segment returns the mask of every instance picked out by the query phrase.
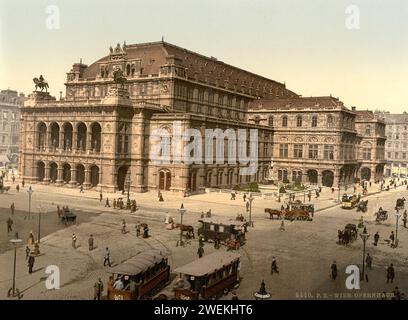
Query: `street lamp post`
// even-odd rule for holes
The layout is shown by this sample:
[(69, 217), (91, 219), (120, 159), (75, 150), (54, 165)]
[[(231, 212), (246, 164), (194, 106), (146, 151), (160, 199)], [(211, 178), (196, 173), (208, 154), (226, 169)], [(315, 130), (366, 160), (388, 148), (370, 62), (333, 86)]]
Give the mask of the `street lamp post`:
[(368, 233), (365, 226), (363, 233), (359, 235), (362, 238), (363, 242), (363, 265), (362, 272), (363, 282), (365, 278), (365, 254), (366, 242), (368, 239), (370, 235)]
[(338, 202), (340, 202), (340, 182), (338, 185)]
[(180, 223), (181, 224), (180, 227), (180, 238), (178, 244), (179, 246), (183, 246), (184, 244), (182, 238), (182, 233), (183, 227), (182, 229), (183, 221), (183, 216), (186, 212), (186, 209), (185, 209), (183, 204), (181, 204), (181, 206), (179, 210), (181, 218)]
[(399, 219), (401, 215), (399, 212), (397, 212), (395, 213), (396, 221), (396, 226), (395, 241), (395, 247), (399, 246), (398, 245), (398, 227)]
[(249, 198), (248, 198), (250, 205), (249, 210), (250, 208), (249, 213), (249, 224), (252, 228), (253, 227), (252, 216), (252, 202), (254, 199), (254, 198), (251, 193)]
[(32, 218), (31, 217), (31, 199), (32, 193), (35, 191), (33, 191), (31, 186), (30, 186), (27, 192), (28, 192), (29, 198), (29, 202), (28, 215), (28, 219)]
[(41, 236), (40, 235), (41, 225), (41, 221), (42, 207), (40, 206), (37, 208), (39, 209), (39, 213), (38, 228), (38, 241), (36, 242), (40, 243)]
[(8, 297), (14, 297), (12, 298), (18, 297), (20, 300), (21, 295), (19, 290), (16, 287), (16, 255), (17, 249), (19, 244), (22, 243), (22, 239), (19, 239), (15, 238), (17, 239), (12, 239), (11, 238), (10, 243), (12, 243), (14, 247), (14, 256), (13, 275), (13, 281), (12, 288), (9, 289), (8, 293)]

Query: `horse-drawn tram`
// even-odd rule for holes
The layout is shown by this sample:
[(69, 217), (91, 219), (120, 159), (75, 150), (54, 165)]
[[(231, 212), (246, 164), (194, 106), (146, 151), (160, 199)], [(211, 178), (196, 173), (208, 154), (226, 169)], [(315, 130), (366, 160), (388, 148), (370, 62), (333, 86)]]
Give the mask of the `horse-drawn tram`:
[(247, 225), (247, 222), (241, 221), (225, 218), (218, 218), (214, 217), (212, 218), (203, 218), (199, 220), (200, 226), (198, 229), (198, 236), (202, 235), (204, 237), (204, 241), (212, 240), (213, 241), (221, 241), (226, 243), (230, 240), (237, 240), (241, 246), (245, 243), (245, 229)]
[(108, 285), (107, 294), (107, 300), (127, 300), (148, 299), (167, 284), (170, 279), (170, 266), (168, 265), (167, 252), (156, 249), (151, 249), (142, 252), (129, 259), (120, 265), (110, 268), (108, 272), (111, 274)]
[(175, 293), (175, 299), (182, 300), (215, 299), (220, 298), (223, 294), (227, 294), (230, 290), (239, 286), (240, 255), (232, 252), (218, 251), (205, 256), (175, 270), (175, 272), (180, 274), (180, 285), (174, 289)]

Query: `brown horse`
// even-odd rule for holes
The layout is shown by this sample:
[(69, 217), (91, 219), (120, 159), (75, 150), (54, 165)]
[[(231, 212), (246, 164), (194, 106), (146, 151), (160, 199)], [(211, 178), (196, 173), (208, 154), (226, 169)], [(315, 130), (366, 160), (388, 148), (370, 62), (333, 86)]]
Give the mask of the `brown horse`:
[(193, 239), (195, 238), (194, 229), (193, 227), (189, 225), (185, 225), (177, 224), (175, 228), (180, 227), (182, 235), (185, 231), (187, 234), (187, 236), (194, 238)]
[(283, 213), (279, 210), (267, 208), (265, 208), (265, 213), (268, 213), (269, 214), (269, 218), (272, 219), (273, 219), (274, 216), (277, 216), (277, 219), (280, 219), (282, 214)]

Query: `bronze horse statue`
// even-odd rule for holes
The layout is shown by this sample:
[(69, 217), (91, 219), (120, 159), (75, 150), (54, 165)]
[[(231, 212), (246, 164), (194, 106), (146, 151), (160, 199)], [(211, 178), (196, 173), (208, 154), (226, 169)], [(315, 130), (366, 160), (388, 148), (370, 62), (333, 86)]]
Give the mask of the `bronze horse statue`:
[(37, 91), (38, 86), (41, 90), (42, 93), (45, 88), (46, 92), (49, 87), (48, 83), (45, 81), (42, 75), (41, 74), (39, 78), (33, 78), (33, 82), (35, 83), (35, 91)]
[(123, 72), (121, 69), (118, 69), (113, 72), (114, 81), (116, 84), (120, 84), (123, 89), (124, 87), (124, 85), (127, 81), (128, 80), (124, 77)]

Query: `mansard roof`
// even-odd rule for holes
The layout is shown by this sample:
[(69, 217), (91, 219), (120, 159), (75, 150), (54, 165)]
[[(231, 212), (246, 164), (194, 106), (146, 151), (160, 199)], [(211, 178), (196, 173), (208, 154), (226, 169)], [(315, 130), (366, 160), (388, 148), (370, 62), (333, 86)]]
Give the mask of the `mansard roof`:
[(129, 62), (138, 61), (142, 76), (153, 75), (158, 75), (160, 72), (160, 67), (171, 62), (185, 69), (187, 78), (194, 79), (200, 81), (214, 83), (217, 81), (219, 85), (223, 87), (227, 82), (229, 85), (244, 86), (248, 88), (258, 89), (262, 92), (265, 88), (268, 92), (272, 87), (274, 92), (280, 91), (279, 95), (288, 96), (298, 96), (294, 92), (287, 90), (284, 84), (250, 72), (233, 66), (218, 60), (213, 57), (208, 57), (166, 42), (154, 42), (119, 46), (108, 55), (102, 58), (85, 68), (81, 78), (85, 80), (88, 79), (95, 79), (99, 71), (99, 65), (105, 63), (114, 62), (111, 58), (117, 54)]
[(313, 109), (318, 108), (336, 108), (340, 107), (348, 110), (341, 101), (337, 98), (330, 96), (322, 96), (318, 97), (306, 97), (284, 98), (264, 99), (260, 99), (252, 101), (249, 106), (249, 109), (254, 111), (259, 110), (271, 110), (271, 111), (280, 109), (299, 108)]

